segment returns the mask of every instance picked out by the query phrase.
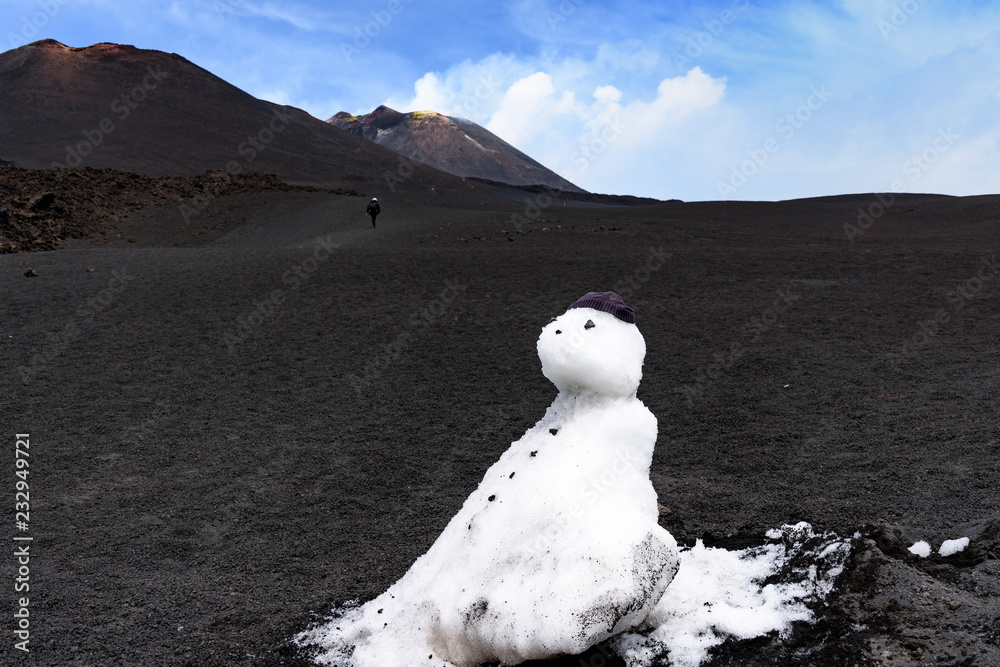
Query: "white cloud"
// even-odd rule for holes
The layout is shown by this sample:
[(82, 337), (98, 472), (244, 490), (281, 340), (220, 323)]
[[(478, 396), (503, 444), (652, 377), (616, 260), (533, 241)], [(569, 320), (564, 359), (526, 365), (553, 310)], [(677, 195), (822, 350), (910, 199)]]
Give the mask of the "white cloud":
[(558, 95), (550, 75), (543, 72), (537, 72), (517, 81), (506, 90), (499, 108), (491, 117), (485, 128), (515, 146), (528, 144), (537, 135), (549, 131), (554, 122), (559, 122), (563, 117), (576, 115), (574, 93), (567, 90)]
[(427, 72), (416, 81), (413, 96), (406, 98), (391, 97), (385, 103), (389, 106), (403, 112), (415, 110), (432, 110), (447, 115), (465, 118), (484, 125), (501, 104), (504, 93), (513, 82), (537, 71), (530, 64), (519, 62), (515, 57), (502, 54), (493, 54), (477, 62), (467, 60), (448, 68), (446, 72)]
[(594, 96), (597, 101), (603, 103), (617, 103), (621, 97), (621, 91), (611, 85), (607, 85), (603, 86), (599, 86), (594, 92)]
[[(626, 76), (629, 93), (617, 84), (616, 73), (631, 69), (622, 59), (613, 63), (613, 71), (607, 71), (611, 61), (601, 58), (602, 67), (573, 58), (526, 61), (496, 53), (478, 62), (466, 61), (444, 72), (428, 72), (417, 80), (412, 98), (386, 102), (399, 110), (429, 109), (472, 119), (544, 165), (588, 190), (635, 193), (637, 170), (643, 194), (670, 194), (664, 187), (661, 174), (678, 169), (677, 156), (699, 150), (716, 150), (716, 140), (702, 140), (701, 135), (724, 136), (706, 126), (714, 116), (706, 111), (719, 106), (725, 96), (725, 79), (713, 77), (697, 67), (680, 76), (664, 78), (642, 90), (631, 76)], [(648, 52), (635, 53), (644, 64), (649, 62)]]
[(684, 75), (663, 79), (651, 100), (635, 99), (621, 105), (622, 93), (606, 85), (595, 90), (589, 118), (578, 140), (578, 149), (553, 165), (573, 181), (590, 191), (652, 195), (667, 197), (679, 191), (679, 178), (708, 178), (703, 172), (706, 162), (713, 163), (724, 146), (718, 140), (727, 136), (724, 122), (727, 112), (722, 107), (726, 84), (724, 80), (711, 77), (697, 67)]
[(649, 104), (638, 102), (632, 104), (628, 111), (643, 127), (658, 128), (677, 123), (692, 113), (714, 105), (722, 99), (725, 89), (725, 79), (714, 79), (702, 71), (698, 66), (683, 76), (665, 79), (658, 85), (656, 98)]
[(414, 83), (415, 95), (404, 110), (430, 110), (447, 109), (450, 105), (450, 93), (443, 84), (437, 74), (433, 72), (428, 72)]
[[(535, 127), (544, 127), (548, 132), (518, 147), (585, 189), (601, 192), (633, 193), (666, 195), (670, 190), (663, 177), (671, 172), (690, 170), (691, 153), (712, 149), (711, 143), (701, 139), (703, 135), (722, 135), (709, 127), (716, 115), (706, 112), (720, 105), (724, 97), (725, 83), (695, 68), (683, 76), (662, 79), (651, 99), (625, 99), (625, 94), (611, 83), (596, 87), (589, 97), (593, 102), (547, 106), (522, 104), (522, 123)], [(556, 90), (546, 96), (555, 100)], [(548, 111), (563, 112), (547, 116)]]

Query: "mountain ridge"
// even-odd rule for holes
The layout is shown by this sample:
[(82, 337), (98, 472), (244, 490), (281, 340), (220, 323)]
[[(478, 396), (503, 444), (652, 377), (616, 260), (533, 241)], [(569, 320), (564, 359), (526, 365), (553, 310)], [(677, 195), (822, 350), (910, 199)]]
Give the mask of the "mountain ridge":
[(472, 186), (453, 176), (422, 164), (413, 164), (404, 178), (390, 179), (399, 169), (398, 154), (314, 117), (300, 109), (258, 99), (179, 55), (104, 42), (85, 47), (71, 47), (48, 38), (0, 54), (0, 161), (26, 168), (81, 167), (110, 168), (151, 176), (189, 176), (223, 168), (230, 173), (273, 173), (287, 182), (380, 191), (391, 185), (394, 190), (427, 190), (431, 185), (465, 191)]

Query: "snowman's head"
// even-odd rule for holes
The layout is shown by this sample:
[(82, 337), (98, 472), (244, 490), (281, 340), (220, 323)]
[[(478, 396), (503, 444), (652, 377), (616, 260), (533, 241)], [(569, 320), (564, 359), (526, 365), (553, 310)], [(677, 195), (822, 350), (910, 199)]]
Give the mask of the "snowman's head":
[(562, 315), (554, 319), (542, 329), (537, 345), (543, 373), (560, 391), (575, 392), (589, 391), (612, 396), (634, 396), (639, 384), (645, 352), (645, 342), (634, 322), (634, 314), (615, 292), (589, 293), (575, 303)]

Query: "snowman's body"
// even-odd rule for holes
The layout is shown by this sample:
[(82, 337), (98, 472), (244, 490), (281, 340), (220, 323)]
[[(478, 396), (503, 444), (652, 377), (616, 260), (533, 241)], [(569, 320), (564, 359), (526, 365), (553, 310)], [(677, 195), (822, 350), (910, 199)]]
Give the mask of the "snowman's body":
[(329, 659), (349, 656), (353, 665), (433, 665), (443, 661), (464, 667), (492, 661), (512, 665), (527, 660), (576, 653), (643, 622), (673, 577), (678, 565), (676, 542), (657, 523), (657, 497), (648, 478), (657, 429), (655, 418), (635, 396), (646, 346), (635, 326), (593, 308), (573, 308), (544, 328), (538, 344), (544, 374), (561, 390), (543, 418), (499, 458), (426, 554), (387, 592), (337, 622), (338, 629), (314, 630), (311, 638), (332, 648)]

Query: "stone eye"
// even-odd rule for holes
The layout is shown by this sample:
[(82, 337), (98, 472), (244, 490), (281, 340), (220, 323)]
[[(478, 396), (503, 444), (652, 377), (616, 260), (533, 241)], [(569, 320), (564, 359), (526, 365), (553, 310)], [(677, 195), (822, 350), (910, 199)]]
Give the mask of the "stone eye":
[(584, 326), (585, 330), (588, 330), (595, 327), (596, 326), (593, 322), (592, 320), (588, 320)]

